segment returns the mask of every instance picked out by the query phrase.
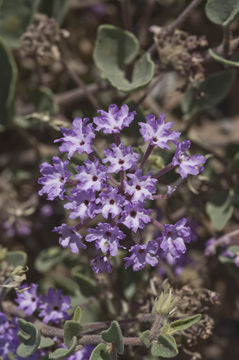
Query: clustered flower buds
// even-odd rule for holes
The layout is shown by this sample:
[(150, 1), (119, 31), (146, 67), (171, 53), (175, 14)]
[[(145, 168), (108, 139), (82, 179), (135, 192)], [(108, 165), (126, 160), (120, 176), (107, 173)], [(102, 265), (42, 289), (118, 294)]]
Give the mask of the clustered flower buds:
[[(58, 198), (66, 201), (64, 206), (69, 212), (69, 218), (78, 222), (74, 227), (64, 223), (53, 230), (60, 235), (60, 244), (65, 248), (69, 248), (74, 254), (86, 248), (91, 242), (95, 249), (96, 256), (91, 262), (93, 270), (97, 273), (113, 270), (109, 258), (116, 256), (120, 248), (129, 253), (124, 259), (126, 268), (132, 266), (134, 271), (140, 270), (147, 264), (157, 266), (159, 258), (170, 256), (176, 259), (186, 252), (186, 243), (191, 242), (191, 233), (187, 218), (180, 219), (175, 225), (167, 224), (163, 225), (153, 218), (149, 203), (160, 197), (157, 193), (158, 178), (175, 167), (184, 180), (189, 174), (196, 175), (203, 171), (205, 157), (201, 155), (190, 156), (188, 152), (190, 145), (189, 139), (179, 143), (180, 132), (172, 130), (173, 123), (165, 121), (165, 117), (162, 113), (158, 119), (152, 115), (146, 115), (146, 122), (139, 122), (140, 132), (144, 141), (149, 142), (147, 150), (142, 158), (130, 145), (126, 145), (121, 141), (120, 132), (133, 122), (136, 112), (130, 112), (127, 105), (123, 105), (120, 109), (114, 104), (109, 106), (108, 112), (102, 110), (98, 110), (99, 116), (93, 117), (93, 123), (87, 118), (83, 119), (79, 118), (74, 119), (71, 129), (61, 129), (63, 136), (54, 142), (61, 142), (59, 149), (61, 153), (67, 153), (68, 160), (63, 161), (58, 157), (53, 157), (52, 165), (45, 162), (41, 166), (42, 177), (38, 180), (43, 188), (39, 191), (40, 195), (46, 194), (49, 201)], [(174, 144), (176, 151), (173, 157), (172, 162), (155, 174), (145, 172), (143, 168), (153, 149), (170, 149), (170, 144)], [(162, 234), (146, 243), (125, 239), (129, 230), (135, 233), (142, 230), (149, 223), (153, 223)], [(114, 143), (104, 150), (104, 158), (100, 157), (93, 149), (93, 140), (99, 131), (114, 136)], [(82, 166), (75, 166), (71, 160), (74, 154), (84, 154), (86, 159)], [(84, 240), (81, 232), (92, 220), (101, 215), (95, 228), (89, 227)], [(168, 196), (173, 192), (175, 188), (169, 187)], [(69, 164), (74, 171), (69, 171)]]

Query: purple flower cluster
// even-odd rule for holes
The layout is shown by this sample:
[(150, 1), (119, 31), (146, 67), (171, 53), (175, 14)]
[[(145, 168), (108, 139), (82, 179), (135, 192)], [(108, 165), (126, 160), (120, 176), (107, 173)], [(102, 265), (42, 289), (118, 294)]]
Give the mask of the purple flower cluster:
[[(32, 283), (29, 287), (27, 285), (23, 285), (15, 300), (18, 305), (18, 310), (23, 310), (26, 315), (36, 315), (47, 324), (51, 323), (58, 324), (63, 320), (69, 319), (67, 312), (70, 308), (70, 298), (67, 296), (62, 296), (61, 291), (50, 288), (47, 295), (37, 295), (37, 284)], [(7, 355), (11, 353), (15, 355), (20, 342), (17, 334), (19, 330), (17, 318), (8, 319), (5, 313), (0, 312), (0, 355), (1, 359), (6, 360), (10, 359)], [(94, 347), (91, 345), (86, 345), (81, 349), (69, 357), (70, 360), (88, 360)], [(27, 358), (30, 360), (36, 360), (48, 354), (43, 350), (38, 350), (30, 357)], [(64, 347), (64, 345), (60, 339), (55, 338), (57, 347)], [(23, 358), (15, 357), (16, 360), (20, 360)]]
[[(47, 194), (48, 200), (53, 200), (58, 197), (66, 200), (65, 207), (69, 212), (69, 218), (77, 222), (75, 226), (64, 224), (53, 229), (60, 235), (60, 244), (65, 248), (69, 248), (73, 253), (77, 253), (91, 243), (95, 247), (96, 256), (91, 262), (93, 270), (97, 273), (105, 271), (111, 271), (110, 257), (117, 255), (119, 249), (128, 250), (130, 255), (124, 258), (125, 262), (125, 267), (132, 266), (134, 271), (140, 270), (147, 264), (154, 266), (158, 265), (158, 260), (162, 254), (169, 254), (176, 259), (186, 252), (186, 245), (191, 239), (190, 230), (186, 219), (182, 219), (174, 225), (162, 225), (153, 219), (149, 202), (161, 196), (157, 191), (158, 178), (175, 167), (183, 179), (190, 174), (196, 175), (203, 171), (205, 157), (201, 155), (189, 155), (190, 141), (185, 140), (179, 144), (180, 133), (172, 129), (173, 122), (165, 122), (165, 115), (161, 114), (158, 119), (152, 115), (146, 115), (146, 121), (139, 123), (141, 135), (144, 141), (149, 142), (148, 147), (142, 159), (139, 154), (129, 145), (123, 144), (119, 133), (133, 122), (136, 112), (130, 112), (127, 105), (123, 105), (120, 109), (115, 105), (110, 105), (108, 111), (98, 110), (99, 116), (93, 118), (93, 124), (87, 119), (76, 118), (73, 122), (72, 129), (61, 129), (62, 137), (54, 142), (61, 142), (59, 149), (61, 153), (68, 153), (68, 160), (63, 162), (59, 157), (53, 157), (53, 165), (44, 162), (40, 168), (42, 175), (38, 182), (44, 187), (39, 191), (40, 195)], [(165, 149), (170, 149), (170, 142), (176, 146), (176, 151), (170, 164), (156, 174), (144, 171), (143, 167), (154, 148)], [(145, 243), (138, 244), (131, 240), (126, 240), (126, 234), (129, 230), (134, 233), (143, 229), (148, 223), (152, 223), (158, 227), (162, 235)], [(113, 135), (115, 142), (105, 149), (102, 158), (94, 152), (92, 141), (99, 131)], [(85, 160), (83, 166), (75, 166), (75, 172), (71, 173), (67, 168), (69, 162), (74, 154), (83, 155)], [(84, 240), (80, 230), (85, 227), (97, 216), (101, 216), (102, 220), (97, 224), (96, 228), (89, 227)], [(168, 192), (167, 197), (174, 191), (173, 186), (168, 187), (173, 190)], [(71, 168), (75, 165), (71, 164)]]

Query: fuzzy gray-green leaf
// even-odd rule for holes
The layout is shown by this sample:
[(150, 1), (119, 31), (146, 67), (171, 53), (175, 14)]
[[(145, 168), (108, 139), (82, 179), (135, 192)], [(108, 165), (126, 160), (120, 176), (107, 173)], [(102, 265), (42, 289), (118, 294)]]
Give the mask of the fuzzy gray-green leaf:
[[(186, 120), (191, 118), (198, 113), (202, 111), (207, 110), (215, 106), (223, 100), (228, 94), (233, 84), (235, 76), (235, 70), (223, 70), (225, 71), (218, 72), (208, 76), (204, 82), (198, 84), (197, 91), (193, 88), (189, 88), (186, 92), (183, 98), (182, 103), (182, 110), (184, 114)], [(199, 93), (203, 93), (201, 97), (199, 97)]]
[(9, 126), (13, 123), (14, 105), (15, 90), (17, 75), (17, 70), (15, 62), (13, 57), (11, 53), (7, 47), (4, 41), (0, 38), (0, 127), (4, 128)]
[(207, 202), (206, 207), (206, 211), (212, 222), (213, 227), (217, 230), (220, 231), (225, 227), (227, 223), (230, 219), (233, 213), (234, 208), (233, 205), (233, 193), (231, 192), (226, 192), (222, 191), (224, 192), (220, 192), (215, 195)]
[(227, 26), (233, 21), (234, 21), (239, 14), (239, 0), (208, 0), (205, 9), (207, 17), (214, 23), (220, 25)]
[(171, 358), (175, 357), (178, 353), (177, 345), (174, 338), (172, 336), (168, 335), (160, 335), (158, 338), (158, 343), (153, 344), (151, 348), (151, 354), (154, 356), (165, 358)]
[(66, 359), (71, 355), (74, 353), (77, 343), (77, 338), (75, 337), (73, 337), (71, 345), (69, 349), (60, 348), (56, 350), (52, 353), (49, 354), (49, 359), (56, 360), (61, 360)]
[(92, 352), (89, 360), (111, 360), (111, 357), (107, 351), (106, 345), (102, 343), (100, 344), (98, 344)]
[(96, 42), (94, 50), (94, 60), (97, 66), (102, 71), (102, 77), (107, 79), (110, 83), (120, 91), (129, 92), (139, 89), (147, 85), (152, 79), (154, 72), (154, 65), (149, 54), (147, 53), (141, 56), (137, 62), (135, 63), (132, 75), (132, 81), (128, 80), (125, 73), (124, 67), (129, 64), (135, 59), (139, 52), (139, 43), (136, 37), (131, 33), (111, 25), (101, 25), (98, 30)]
[(36, 326), (31, 323), (26, 321), (22, 319), (18, 319), (18, 324), (20, 328), (20, 330), (18, 333), (19, 338), (21, 342), (17, 349), (17, 355), (23, 358), (27, 358), (33, 354), (34, 354), (38, 347), (40, 343), (40, 333)]
[(115, 344), (117, 351), (119, 354), (123, 354), (124, 348), (123, 340), (123, 336), (121, 330), (121, 329), (117, 321), (113, 321), (109, 329), (101, 332), (102, 339), (107, 342)]
[(169, 328), (169, 332), (171, 335), (180, 331), (183, 331), (189, 328), (195, 324), (200, 320), (201, 316), (202, 315), (198, 314), (186, 318), (177, 320), (171, 323), (170, 324)]
[(64, 327), (64, 344), (69, 347), (71, 344), (72, 340), (74, 336), (78, 336), (82, 330), (82, 327), (79, 322), (76, 322), (72, 320), (69, 320), (65, 322)]

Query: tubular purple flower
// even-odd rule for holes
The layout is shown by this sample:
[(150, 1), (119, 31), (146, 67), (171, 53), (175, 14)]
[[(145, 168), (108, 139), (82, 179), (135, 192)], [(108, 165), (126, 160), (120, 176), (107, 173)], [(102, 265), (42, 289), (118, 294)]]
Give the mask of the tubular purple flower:
[(130, 112), (129, 113), (129, 108), (125, 103), (119, 110), (116, 104), (111, 104), (108, 109), (108, 112), (107, 112), (103, 110), (98, 110), (98, 113), (102, 114), (101, 115), (101, 117), (94, 117), (93, 121), (96, 125), (97, 126), (96, 131), (98, 131), (102, 130), (106, 134), (119, 133), (124, 127), (128, 127), (133, 120), (136, 113), (136, 111)]
[(21, 292), (17, 292), (17, 297), (15, 300), (18, 305), (18, 309), (23, 311), (28, 315), (32, 315), (38, 307), (39, 303), (39, 300), (37, 295), (37, 291), (38, 285), (34, 283), (32, 283), (29, 288), (26, 284), (20, 287)]
[(118, 221), (123, 224), (130, 229), (131, 229), (135, 232), (139, 229), (141, 229), (145, 227), (145, 225), (151, 221), (149, 215), (151, 212), (150, 208), (149, 210), (144, 209), (143, 205), (141, 204), (130, 204), (130, 203), (126, 205), (121, 217)]
[(185, 242), (187, 243), (191, 241), (191, 230), (189, 226), (186, 226), (187, 222), (187, 218), (182, 218), (182, 219), (178, 221), (175, 225), (167, 224), (163, 224), (164, 230), (163, 228), (162, 236), (157, 239), (158, 240), (160, 244), (160, 248), (164, 251), (165, 255), (170, 254), (175, 258), (179, 257), (186, 252), (186, 247)]
[(113, 228), (110, 224), (106, 223), (99, 223), (95, 229), (91, 228), (88, 229), (88, 235), (87, 235), (85, 240), (88, 242), (95, 242), (96, 249), (98, 250), (100, 249), (105, 255), (108, 251), (109, 252), (111, 256), (116, 256), (118, 252), (118, 248), (121, 247), (119, 243), (119, 241), (123, 239), (125, 235), (117, 226), (113, 226)]
[(59, 241), (60, 245), (65, 248), (69, 247), (72, 253), (79, 253), (79, 249), (86, 249), (86, 245), (79, 240), (83, 237), (72, 227), (67, 226), (69, 225), (63, 224), (61, 226), (57, 227), (54, 228), (53, 231), (58, 233), (61, 234)]
[(130, 257), (126, 257), (124, 258), (125, 262), (125, 268), (127, 268), (131, 265), (133, 267), (133, 271), (138, 271), (144, 268), (146, 264), (148, 264), (152, 266), (156, 266), (158, 263), (158, 249), (159, 251), (158, 243), (155, 241), (151, 241), (146, 245), (147, 244), (139, 245), (139, 244), (132, 246), (128, 251), (132, 253)]
[(97, 257), (92, 260), (91, 263), (91, 264), (93, 271), (97, 274), (105, 272), (105, 271), (109, 273), (112, 272), (112, 267), (107, 257), (105, 256), (101, 256), (97, 255)]
[(86, 217), (94, 218), (93, 217), (95, 216), (96, 208), (97, 208), (95, 204), (95, 194), (92, 190), (86, 191), (76, 191), (78, 190), (72, 191), (73, 195), (68, 197), (67, 196), (68, 202), (63, 206), (68, 210), (72, 210), (69, 216), (70, 218), (71, 219), (75, 219), (80, 218), (82, 223)]
[(69, 161), (62, 162), (59, 157), (52, 157), (53, 166), (45, 162), (41, 165), (40, 170), (43, 176), (43, 177), (39, 178), (38, 183), (44, 186), (39, 192), (40, 197), (41, 196), (46, 193), (48, 200), (54, 200), (58, 195), (61, 200), (64, 200), (65, 185), (67, 181), (71, 175), (71, 173), (67, 171), (67, 166)]
[(107, 168), (99, 163), (99, 160), (95, 159), (97, 160), (92, 161), (88, 159), (88, 160), (85, 161), (85, 165), (76, 167), (78, 174), (75, 175), (75, 179), (80, 181), (76, 188), (77, 191), (90, 191), (88, 190), (94, 191), (98, 191), (102, 190), (104, 182), (105, 181), (107, 180)]
[(180, 175), (182, 178), (186, 178), (189, 174), (193, 175), (197, 175), (204, 170), (203, 164), (206, 162), (206, 158), (202, 155), (195, 155), (189, 156), (187, 152), (191, 146), (191, 142), (188, 140), (184, 140), (183, 142), (177, 145), (177, 149), (173, 158), (172, 163), (174, 166), (178, 166), (178, 171)]
[(94, 125), (90, 124), (86, 125), (89, 120), (88, 118), (80, 119), (82, 118), (75, 118), (72, 124), (72, 129), (61, 128), (61, 130), (63, 137), (54, 141), (55, 142), (62, 142), (59, 148), (60, 152), (63, 153), (68, 152), (68, 159), (72, 159), (71, 158), (76, 151), (79, 154), (85, 152), (89, 154), (93, 151), (92, 144), (92, 140), (95, 136), (93, 126)]
[(121, 143), (118, 147), (116, 144), (112, 144), (110, 148), (105, 150), (105, 157), (102, 161), (104, 162), (102, 163), (111, 163), (108, 167), (108, 172), (111, 173), (119, 173), (117, 172), (128, 170), (136, 166), (137, 161), (139, 157), (138, 153), (134, 153), (132, 148), (130, 145), (126, 147)]
[(118, 188), (114, 188), (110, 187), (104, 192), (101, 192), (96, 200), (96, 204), (100, 205), (98, 212), (100, 212), (103, 216), (103, 217), (107, 219), (110, 214), (113, 218), (114, 217), (120, 214), (122, 210), (122, 206), (124, 205), (126, 200), (124, 196), (120, 195), (118, 192)]
[(65, 319), (65, 320), (69, 319), (69, 316), (67, 312), (70, 308), (70, 304), (71, 302), (70, 297), (66, 296), (62, 296), (62, 292), (61, 290), (57, 290), (53, 288), (50, 288), (47, 295), (40, 295), (39, 299), (40, 303), (39, 308), (40, 310), (39, 317), (43, 318), (43, 322), (47, 324), (51, 321), (54, 323), (58, 323), (62, 320)]
[(146, 123), (143, 122), (139, 122), (140, 128), (140, 132), (145, 141), (150, 141), (150, 145), (156, 146), (161, 149), (170, 149), (169, 145), (168, 144), (170, 141), (176, 144), (176, 140), (180, 137), (180, 132), (170, 130), (173, 124), (173, 122), (171, 122), (165, 123), (165, 115), (160, 113), (160, 117), (158, 119), (153, 115), (148, 114), (150, 115), (146, 115)]
[(153, 199), (153, 195), (156, 191), (156, 187), (155, 184), (157, 181), (157, 179), (151, 177), (151, 172), (146, 175), (142, 176), (142, 170), (140, 169), (135, 172), (136, 173), (128, 174), (127, 175), (131, 180), (127, 182), (127, 181), (124, 182), (125, 190), (125, 192), (132, 196), (131, 201), (132, 202), (143, 202), (146, 198), (151, 199)]

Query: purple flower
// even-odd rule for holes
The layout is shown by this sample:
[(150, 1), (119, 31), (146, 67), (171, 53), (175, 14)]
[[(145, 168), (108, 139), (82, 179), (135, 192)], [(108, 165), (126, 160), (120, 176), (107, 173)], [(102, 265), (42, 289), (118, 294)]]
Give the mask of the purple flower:
[(102, 160), (104, 164), (105, 163), (111, 163), (108, 167), (108, 172), (113, 173), (118, 173), (118, 172), (127, 170), (135, 166), (139, 156), (137, 153), (134, 153), (132, 148), (130, 145), (126, 147), (121, 143), (118, 147), (116, 144), (112, 144), (110, 149), (106, 149), (104, 153), (106, 157)]
[(144, 228), (145, 224), (150, 222), (151, 221), (149, 215), (151, 212), (151, 210), (145, 210), (142, 204), (127, 204), (125, 207), (124, 211), (123, 211), (121, 219), (119, 221), (125, 225), (127, 227), (135, 232), (140, 228), (140, 229)]
[(125, 262), (125, 268), (130, 267), (128, 266), (133, 266), (133, 271), (138, 271), (144, 268), (146, 264), (148, 264), (152, 266), (156, 266), (158, 262), (158, 243), (155, 241), (151, 241), (146, 245), (147, 244), (140, 245), (138, 244), (131, 247), (129, 251), (131, 252), (131, 256), (130, 257), (126, 257), (124, 258)]
[(82, 191), (86, 191), (90, 190), (93, 191), (97, 191), (101, 190), (102, 187), (104, 182), (107, 178), (106, 167), (100, 164), (98, 160), (94, 160), (92, 163), (89, 159), (85, 161), (85, 165), (79, 167), (79, 166), (76, 167), (79, 173), (75, 175), (75, 179), (80, 181), (80, 184), (77, 185), (77, 190)]
[(93, 121), (97, 126), (96, 131), (98, 131), (103, 130), (105, 134), (118, 133), (125, 127), (128, 127), (130, 123), (134, 120), (134, 117), (136, 113), (135, 111), (131, 112), (129, 112), (129, 108), (125, 103), (119, 110), (117, 106), (118, 105), (113, 104), (108, 107), (108, 112), (101, 110), (96, 111), (101, 114), (101, 117), (94, 117)]
[(47, 295), (40, 295), (39, 299), (40, 301), (39, 309), (40, 309), (39, 317), (43, 318), (43, 322), (47, 324), (51, 321), (55, 323), (59, 323), (61, 319), (62, 320), (65, 319), (65, 320), (69, 318), (69, 317), (66, 311), (70, 309), (70, 304), (71, 302), (70, 297), (66, 296), (61, 296), (62, 292), (61, 290), (57, 290), (53, 288), (50, 288)]
[(79, 154), (85, 152), (89, 154), (93, 151), (92, 146), (92, 140), (95, 136), (92, 124), (85, 125), (90, 120), (87, 118), (83, 119), (79, 118), (75, 118), (72, 124), (72, 130), (70, 129), (61, 128), (61, 130), (63, 137), (54, 141), (54, 142), (58, 142), (63, 141), (59, 149), (61, 153), (68, 152), (68, 159), (72, 159), (71, 158), (76, 151)]
[(196, 175), (197, 175), (204, 170), (203, 164), (205, 163), (206, 159), (203, 155), (195, 155), (189, 156), (187, 152), (191, 146), (191, 142), (188, 140), (184, 140), (183, 142), (177, 145), (177, 149), (175, 153), (173, 158), (172, 163), (174, 166), (178, 166), (178, 171), (180, 175), (182, 178), (186, 178), (189, 174)]
[(96, 208), (95, 203), (95, 193), (92, 191), (83, 191), (79, 192), (77, 190), (73, 192), (73, 196), (69, 197), (67, 197), (68, 201), (70, 201), (63, 206), (68, 210), (72, 210), (69, 217), (72, 219), (80, 218), (82, 223), (86, 217), (94, 218)]
[(160, 242), (160, 248), (164, 251), (166, 256), (169, 253), (175, 258), (179, 257), (186, 252), (186, 249), (185, 242), (190, 242), (191, 240), (191, 231), (189, 226), (186, 226), (187, 220), (186, 218), (182, 218), (182, 219), (178, 221), (175, 225), (167, 224), (164, 225), (164, 229), (162, 233), (162, 236), (158, 239)]
[(65, 248), (70, 247), (71, 252), (74, 253), (79, 253), (79, 249), (84, 249), (87, 247), (79, 240), (82, 238), (80, 234), (72, 227), (67, 226), (69, 225), (63, 224), (61, 226), (57, 227), (55, 227), (53, 231), (58, 233), (61, 234), (59, 241), (60, 245)]
[(150, 173), (146, 174), (148, 175), (142, 176), (142, 170), (137, 170), (135, 173), (131, 174), (127, 174), (127, 175), (131, 180), (128, 182), (124, 181), (125, 189), (126, 193), (130, 194), (132, 196), (131, 201), (132, 202), (143, 202), (146, 198), (153, 199), (152, 193), (153, 194), (154, 194), (156, 190), (155, 184), (157, 181), (157, 179), (151, 178)]
[(9, 324), (6, 314), (2, 312), (0, 312), (0, 337), (3, 336), (5, 336), (7, 330), (9, 326)]
[(170, 131), (171, 128), (173, 124), (172, 122), (164, 123), (165, 119), (165, 115), (164, 114), (160, 114), (160, 116), (158, 120), (154, 115), (146, 115), (146, 123), (142, 122), (139, 122), (140, 128), (140, 132), (145, 141), (150, 141), (151, 145), (155, 145), (159, 147), (157, 148), (164, 149), (164, 148), (168, 149), (170, 148), (168, 144), (171, 140), (174, 144), (179, 137), (181, 132), (174, 131)]
[(106, 256), (101, 256), (97, 255), (97, 257), (92, 260), (91, 263), (92, 268), (95, 273), (97, 274), (105, 272), (105, 271), (109, 273), (112, 271), (112, 267), (109, 261)]
[(99, 211), (103, 216), (107, 219), (110, 214), (111, 214), (112, 218), (120, 214), (122, 210), (122, 206), (124, 205), (125, 201), (125, 197), (119, 194), (118, 192), (118, 188), (114, 188), (110, 187), (104, 192), (101, 192), (99, 196), (96, 200), (96, 204), (101, 204)]
[(106, 223), (99, 223), (96, 228), (97, 229), (90, 228), (88, 229), (88, 233), (89, 233), (86, 237), (86, 241), (89, 242), (95, 242), (96, 250), (100, 249), (103, 253), (107, 253), (109, 251), (110, 255), (115, 256), (117, 255), (118, 251), (118, 247), (121, 247), (118, 242), (121, 240), (125, 237), (125, 235), (122, 231), (121, 232), (117, 226), (113, 226), (113, 228), (110, 224)]
[(29, 289), (27, 285), (20, 286), (20, 290), (22, 291), (17, 293), (17, 297), (15, 300), (18, 304), (18, 308), (19, 310), (23, 310), (27, 315), (32, 315), (38, 307), (39, 304), (39, 300), (37, 295), (37, 291), (38, 285), (34, 283), (33, 283), (31, 284)]
[(71, 173), (67, 172), (67, 167), (68, 161), (62, 162), (59, 157), (53, 157), (52, 162), (53, 160), (53, 166), (45, 162), (41, 165), (40, 170), (43, 176), (43, 177), (39, 178), (38, 183), (43, 185), (43, 188), (39, 192), (40, 197), (45, 193), (48, 195), (47, 200), (54, 200), (58, 195), (61, 200), (63, 200), (65, 191), (64, 187), (67, 181), (71, 175)]
[(89, 360), (90, 357), (93, 350), (95, 346), (88, 344), (86, 345), (84, 345), (82, 349), (78, 351), (69, 357), (67, 358), (70, 360)]

